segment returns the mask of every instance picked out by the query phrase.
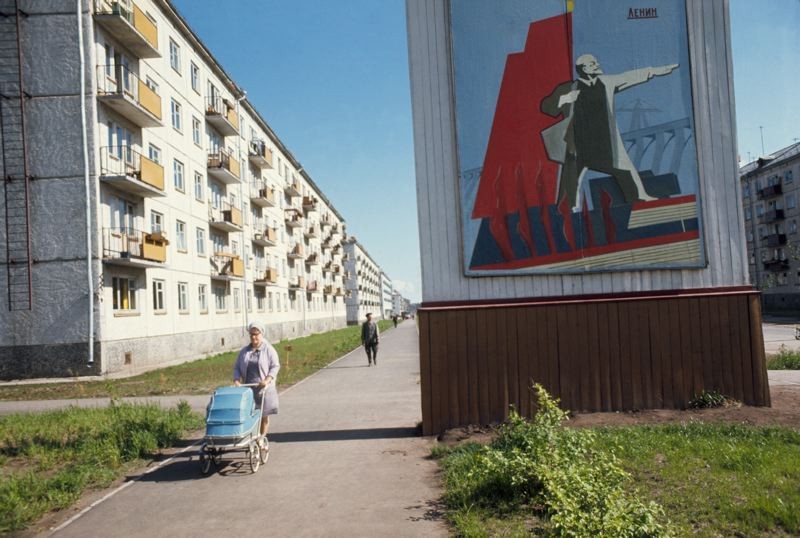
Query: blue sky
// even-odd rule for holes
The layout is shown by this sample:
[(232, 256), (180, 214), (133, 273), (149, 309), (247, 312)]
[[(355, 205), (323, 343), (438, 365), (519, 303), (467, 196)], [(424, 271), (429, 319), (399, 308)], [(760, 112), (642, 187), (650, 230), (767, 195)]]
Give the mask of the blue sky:
[[(175, 5), (226, 70), (248, 92), (247, 96), (348, 222), (348, 232), (357, 237), (408, 298), (419, 301), (421, 293), (412, 124), (406, 36), (405, 5), (404, 0), (347, 0), (340, 2), (320, 0), (227, 0), (172, 0)], [(800, 138), (800, 112), (789, 96), (800, 89), (800, 72), (796, 65), (800, 24), (800, 0), (730, 0), (739, 150), (743, 163), (761, 152), (760, 126), (764, 127), (764, 145), (766, 153), (791, 144), (794, 137)]]

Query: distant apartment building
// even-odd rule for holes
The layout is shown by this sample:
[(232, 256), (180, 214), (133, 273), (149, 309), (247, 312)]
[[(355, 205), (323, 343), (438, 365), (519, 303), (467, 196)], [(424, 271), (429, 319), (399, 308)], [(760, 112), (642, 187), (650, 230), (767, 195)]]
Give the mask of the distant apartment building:
[(384, 319), (391, 319), (392, 315), (393, 307), (392, 297), (394, 292), (392, 281), (384, 271), (380, 271), (380, 278), (381, 300), (381, 317)]
[[(19, 47), (0, 57), (0, 80), (3, 84), (3, 177), (7, 179), (3, 206), (0, 262), (8, 277), (0, 279), (0, 378), (77, 375), (116, 372), (181, 361), (246, 344), (245, 325), (253, 319), (266, 323), (269, 341), (345, 326), (346, 320), (343, 256), (344, 219), (168, 0), (95, 0), (82, 15), (65, 13), (59, 1), (26, 2), (29, 17), (19, 17), (20, 36), (16, 32), (17, 17), (9, 16), (0, 21), (5, 47)], [(371, 287), (357, 295), (360, 301), (376, 302)], [(79, 26), (85, 36), (82, 49), (78, 38)]]
[(347, 323), (351, 325), (363, 322), (367, 313), (372, 313), (375, 320), (383, 318), (382, 309), (383, 302), (382, 297), (381, 268), (368, 253), (355, 237), (345, 238), (344, 245), (347, 296), (345, 300), (347, 307)]
[(406, 313), (410, 312), (410, 301), (402, 296), (399, 292), (394, 292), (392, 296), (393, 315), (402, 315)]
[(763, 157), (742, 167), (740, 172), (751, 283), (763, 291), (763, 306), (765, 311), (800, 310), (800, 237), (798, 233), (800, 186), (800, 143), (796, 143), (767, 156)]

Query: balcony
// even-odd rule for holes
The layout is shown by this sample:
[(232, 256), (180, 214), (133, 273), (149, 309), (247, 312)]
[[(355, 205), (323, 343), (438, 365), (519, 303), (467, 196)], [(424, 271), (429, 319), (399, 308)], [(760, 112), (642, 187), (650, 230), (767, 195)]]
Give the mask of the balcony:
[(223, 136), (231, 136), (239, 134), (239, 121), (235, 106), (232, 102), (217, 95), (218, 96), (208, 97), (206, 101), (206, 121), (210, 124)]
[(131, 228), (103, 228), (103, 261), (108, 264), (121, 266), (146, 268), (151, 267), (166, 267), (167, 249), (168, 242), (160, 232), (149, 233)]
[(332, 225), (332, 220), (329, 214), (325, 214), (320, 220), (320, 224), (323, 229)]
[(304, 259), (304, 254), (303, 250), (302, 245), (298, 243), (299, 244), (295, 244), (287, 254), (288, 259)]
[[(341, 287), (337, 287), (335, 292), (334, 295), (340, 297), (341, 297), (345, 296), (345, 292)], [(349, 293), (348, 291), (348, 295), (349, 297)]]
[(286, 210), (285, 217), (286, 228), (297, 228), (303, 226), (303, 218), (301, 213), (295, 209)]
[(301, 196), (301, 187), (299, 182), (294, 178), (290, 180), (288, 180), (284, 188), (285, 193), (290, 196)]
[(320, 265), (321, 261), (321, 257), (319, 253), (315, 252), (311, 252), (306, 258), (305, 261), (306, 265), (313, 266)]
[(314, 239), (319, 237), (319, 231), (317, 227), (312, 224), (311, 224), (305, 229), (304, 234), (304, 236), (309, 239)]
[(120, 65), (98, 65), (97, 70), (97, 97), (99, 101), (105, 104), (116, 112), (136, 125), (143, 128), (163, 126), (161, 98), (157, 92), (149, 87), (135, 74), (125, 67)]
[(305, 278), (302, 276), (290, 276), (289, 287), (291, 289), (305, 289)]
[(256, 274), (254, 282), (256, 285), (267, 286), (272, 285), (276, 285), (278, 280), (278, 274), (276, 268), (269, 268), (265, 270), (256, 270)]
[(772, 259), (763, 261), (764, 270), (777, 272), (780, 271), (785, 271), (789, 269), (790, 265), (789, 260), (783, 259)]
[(261, 246), (268, 247), (272, 247), (277, 245), (277, 231), (273, 228), (263, 228), (263, 231), (255, 232), (253, 238), (253, 243)]
[(783, 209), (775, 209), (765, 212), (762, 218), (762, 223), (768, 224), (776, 222), (785, 218)]
[(275, 189), (267, 186), (266, 182), (256, 182), (251, 184), (251, 194), (250, 198), (253, 205), (264, 207), (275, 207), (277, 203), (277, 195)]
[(163, 167), (127, 146), (114, 146), (100, 148), (100, 180), (117, 188), (122, 191), (142, 197), (165, 196), (164, 187), (164, 172)]
[(244, 261), (236, 255), (224, 252), (216, 252), (210, 259), (210, 263), (211, 277), (217, 279), (223, 279), (227, 280), (243, 278), (244, 274)]
[(328, 273), (332, 271), (332, 262), (327, 262), (322, 268), (322, 272), (324, 273)]
[(782, 185), (779, 183), (774, 185), (770, 185), (761, 189), (757, 190), (758, 199), (762, 200), (774, 197), (782, 194)]
[(332, 285), (325, 285), (323, 289), (323, 293), (327, 295), (331, 295), (334, 293), (334, 289)]
[(318, 207), (318, 199), (313, 196), (304, 196), (302, 201), (302, 205), (303, 209), (307, 212), (316, 211)]
[(225, 203), (217, 207), (209, 206), (209, 226), (218, 230), (226, 232), (237, 232), (242, 231), (243, 227), (242, 215), (240, 210)]
[(237, 160), (228, 152), (223, 150), (218, 152), (208, 154), (207, 167), (208, 175), (226, 184), (234, 184), (240, 182), (240, 166)]
[(267, 168), (273, 168), (273, 156), (272, 151), (268, 149), (264, 141), (255, 139), (249, 142), (249, 149), (248, 158), (252, 164), (262, 169)]
[(158, 47), (158, 31), (155, 24), (135, 3), (106, 0), (96, 2), (95, 21), (125, 47), (140, 58), (155, 58), (161, 56)]
[(318, 282), (315, 280), (308, 282), (308, 283), (306, 287), (306, 291), (309, 293), (313, 293), (321, 291)]
[(780, 234), (779, 233), (768, 235), (763, 237), (764, 243), (765, 241), (766, 246), (771, 247), (776, 247), (781, 246), (786, 244), (787, 239), (785, 234)]

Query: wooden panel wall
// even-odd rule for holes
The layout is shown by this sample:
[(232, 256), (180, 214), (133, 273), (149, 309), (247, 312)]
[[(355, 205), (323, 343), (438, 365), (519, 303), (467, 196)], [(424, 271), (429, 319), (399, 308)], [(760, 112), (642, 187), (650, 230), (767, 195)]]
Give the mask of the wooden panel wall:
[(758, 295), (751, 293), (712, 293), (653, 298), (601, 299), (569, 302), (424, 308), (419, 313), (423, 431), (428, 436), (459, 425), (495, 423), (506, 419), (510, 405), (530, 417), (535, 402), (529, 387), (536, 381), (561, 400), (563, 408), (575, 411), (607, 411), (655, 408), (685, 408), (690, 400), (701, 391), (715, 389), (748, 405), (770, 406)]
[(452, 75), (450, 65), (449, 0), (406, 0), (421, 252), (423, 301), (454, 301), (658, 290), (748, 285), (748, 270), (736, 153), (728, 1), (686, 0), (696, 137), (701, 185), (703, 235), (709, 264), (705, 269), (601, 273), (563, 276), (465, 277), (461, 260), (461, 230)]

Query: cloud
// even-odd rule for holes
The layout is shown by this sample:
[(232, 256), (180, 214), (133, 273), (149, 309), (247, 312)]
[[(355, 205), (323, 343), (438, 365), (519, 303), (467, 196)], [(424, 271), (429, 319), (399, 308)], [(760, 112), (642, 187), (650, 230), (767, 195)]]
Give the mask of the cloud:
[(394, 289), (401, 293), (404, 297), (414, 302), (419, 301), (419, 296), (418, 287), (412, 282), (401, 280), (393, 279), (393, 285)]

